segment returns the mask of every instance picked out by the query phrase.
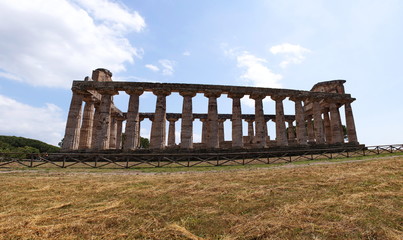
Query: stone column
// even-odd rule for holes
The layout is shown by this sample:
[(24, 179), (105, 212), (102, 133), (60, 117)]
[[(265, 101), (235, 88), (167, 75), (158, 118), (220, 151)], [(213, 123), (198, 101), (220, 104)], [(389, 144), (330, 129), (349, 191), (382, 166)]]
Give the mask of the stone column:
[(285, 119), (284, 115), (283, 100), (286, 98), (283, 96), (273, 96), (271, 97), (276, 103), (276, 118), (275, 116), (276, 122), (276, 140), (277, 146), (288, 146), (287, 134), (286, 132)]
[(83, 115), (83, 119), (81, 128), (80, 132), (79, 149), (89, 149), (91, 148), (92, 136), (93, 127), (95, 110), (95, 104), (94, 106), (95, 99), (91, 96), (85, 96), (84, 99), (85, 103)]
[(125, 132), (125, 140), (124, 144), (123, 149), (128, 151), (137, 149), (137, 148), (139, 144), (139, 127), (140, 129), (139, 120), (139, 98), (142, 93), (143, 95), (143, 89), (132, 89), (130, 90), (126, 90), (126, 93), (130, 95), (127, 114), (127, 118)]
[(124, 118), (120, 117), (118, 118), (117, 119), (117, 128), (116, 132), (117, 130), (116, 141), (116, 149), (122, 149), (122, 124), (124, 120)]
[(169, 122), (168, 139), (168, 146), (171, 147), (176, 145), (175, 138), (175, 124), (178, 119), (176, 118), (170, 118), (166, 120), (170, 121)]
[(202, 140), (201, 142), (205, 144), (207, 143), (207, 119), (205, 118), (200, 118), (200, 120), (202, 123)]
[(116, 149), (117, 133), (117, 121), (116, 116), (111, 115), (110, 131), (109, 144), (109, 149)]
[(337, 143), (343, 143), (343, 136), (341, 135), (342, 127), (340, 123), (340, 114), (337, 106), (336, 103), (332, 102), (330, 102), (329, 105), (330, 114), (330, 118), (332, 133), (332, 143), (336, 144)]
[(100, 150), (104, 150), (109, 149), (109, 144), (111, 116), (111, 110), (113, 95), (117, 95), (118, 93), (119, 92), (108, 90), (99, 90), (98, 92), (102, 95), (101, 100), (101, 102), (99, 108), (99, 122), (100, 126), (99, 131), (97, 134), (97, 138), (95, 141), (95, 149)]
[(305, 116), (304, 109), (302, 105), (302, 102), (303, 98), (299, 97), (294, 97), (290, 99), (295, 102), (295, 108), (296, 128), (296, 135), (298, 143), (298, 144), (303, 145), (307, 145), (307, 134), (305, 122)]
[(263, 105), (262, 100), (267, 96), (263, 95), (257, 94), (252, 94), (251, 93), (250, 98), (255, 100), (255, 128), (254, 147), (259, 148), (264, 148), (267, 146), (266, 142), (267, 128), (264, 116)]
[(254, 124), (253, 124), (255, 120), (253, 119), (245, 119), (245, 120), (248, 124), (248, 136), (252, 139), (254, 136)]
[(181, 125), (181, 140), (180, 147), (183, 148), (188, 149), (192, 149), (193, 147), (193, 117), (192, 102), (192, 98), (197, 94), (194, 92), (180, 92), (180, 95), (183, 96), (182, 118)]
[(287, 121), (288, 123), (288, 140), (291, 141), (295, 140), (295, 135), (293, 123), (293, 120), (289, 120)]
[(312, 119), (312, 115), (308, 115), (310, 116), (307, 116), (307, 128), (308, 138), (308, 142), (313, 143), (315, 142), (315, 138), (314, 127)]
[(141, 146), (141, 123), (144, 119), (144, 117), (139, 117), (138, 127), (137, 132), (137, 148), (140, 148)]
[(157, 97), (155, 114), (154, 115), (154, 120), (152, 123), (150, 144), (150, 148), (153, 149), (164, 149), (164, 148), (166, 144), (166, 96), (170, 95), (171, 93), (170, 91), (162, 89), (155, 89), (157, 90), (153, 90), (153, 92)]
[[(353, 113), (351, 105), (352, 100), (351, 102), (346, 102), (345, 105), (345, 110), (346, 126), (347, 130), (348, 142), (351, 143), (358, 144), (358, 141), (356, 132), (355, 123), (353, 115)], [(355, 100), (354, 98), (353, 102)]]
[(68, 115), (64, 139), (63, 138), (62, 150), (74, 150), (78, 149), (80, 132), (81, 118), (83, 95), (73, 90), (72, 98)]
[(209, 99), (208, 103), (207, 132), (207, 147), (210, 148), (219, 148), (218, 127), (218, 114), (217, 103), (217, 99), (221, 94), (221, 92), (213, 91), (206, 91), (204, 95)]
[[(243, 142), (242, 121), (241, 100), (241, 98), (245, 95), (243, 94), (230, 93), (229, 92), (228, 97), (233, 99), (232, 108), (232, 147), (235, 148), (242, 148), (243, 146)], [(253, 133), (253, 124), (252, 126), (252, 135)]]
[(322, 115), (321, 117), (322, 112), (320, 104), (318, 99), (313, 99), (312, 103), (313, 105), (314, 126), (315, 137), (317, 145), (318, 144), (324, 144), (325, 142), (324, 135), (323, 124)]
[(91, 141), (91, 149), (95, 149), (97, 138), (97, 137), (99, 133), (101, 128), (100, 117), (100, 106), (99, 108), (100, 103), (96, 103), (95, 106), (95, 111), (94, 116), (93, 127)]
[(332, 143), (332, 137), (331, 124), (329, 114), (329, 110), (327, 107), (324, 112), (324, 123), (325, 137), (327, 145)]
[(224, 142), (225, 141), (224, 130), (224, 121), (225, 123), (226, 119), (218, 119), (218, 130), (219, 142), (220, 144)]

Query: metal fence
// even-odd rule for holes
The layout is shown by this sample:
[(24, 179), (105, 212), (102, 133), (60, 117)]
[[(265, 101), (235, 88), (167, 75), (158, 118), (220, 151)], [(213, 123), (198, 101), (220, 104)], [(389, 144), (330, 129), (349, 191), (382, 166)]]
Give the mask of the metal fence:
[(323, 159), (346, 158), (395, 153), (403, 152), (403, 144), (395, 144), (393, 145), (367, 146), (312, 149), (299, 149), (283, 151), (250, 151), (228, 152), (210, 152), (198, 153), (194, 152), (180, 153), (52, 153), (46, 154), (24, 153), (0, 153), (0, 168), (18, 168), (23, 167), (36, 168), (120, 168), (171, 167), (215, 166), (257, 164), (266, 164), (286, 162), (316, 160)]

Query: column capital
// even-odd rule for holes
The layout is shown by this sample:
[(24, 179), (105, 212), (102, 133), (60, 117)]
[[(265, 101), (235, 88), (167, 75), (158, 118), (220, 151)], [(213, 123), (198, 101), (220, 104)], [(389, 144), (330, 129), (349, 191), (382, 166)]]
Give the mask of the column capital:
[(175, 117), (170, 117), (166, 119), (168, 120), (167, 121), (171, 122), (175, 122), (179, 119)]
[(196, 93), (197, 92), (189, 91), (180, 91), (179, 94), (183, 97), (189, 96), (190, 97), (195, 97)]
[(277, 95), (274, 95), (270, 96), (272, 100), (277, 101), (283, 101), (286, 97), (287, 96)]
[(243, 120), (247, 121), (245, 122), (255, 122), (255, 119), (248, 118)]
[(261, 100), (265, 98), (266, 96), (267, 95), (257, 93), (254, 93), (250, 94), (249, 98), (252, 99), (257, 100)]
[(221, 96), (222, 92), (220, 91), (215, 91), (209, 90), (205, 92), (204, 95), (204, 96), (210, 98), (208, 97), (212, 97), (217, 98)]
[(228, 119), (223, 118), (219, 118), (218, 121), (219, 122), (224, 122)]
[(169, 89), (153, 89), (153, 91), (152, 91), (154, 95), (159, 96), (169, 96), (171, 94), (171, 90)]
[(91, 94), (87, 94), (83, 96), (83, 101), (85, 101), (87, 103), (94, 103), (98, 100)]
[(139, 96), (143, 94), (144, 91), (143, 88), (132, 88), (130, 89), (126, 89), (125, 92), (130, 95), (139, 95)]
[(232, 99), (236, 98), (240, 98), (244, 97), (245, 94), (243, 93), (239, 93), (231, 92), (227, 94), (228, 99), (229, 98), (234, 98)]
[(96, 91), (102, 95), (109, 95), (114, 96), (112, 95), (117, 95), (120, 93), (117, 90), (113, 89), (100, 89)]

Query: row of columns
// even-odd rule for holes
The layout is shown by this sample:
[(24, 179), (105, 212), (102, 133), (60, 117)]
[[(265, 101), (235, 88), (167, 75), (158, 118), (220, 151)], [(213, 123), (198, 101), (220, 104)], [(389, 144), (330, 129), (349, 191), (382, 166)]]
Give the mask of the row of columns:
[[(74, 150), (79, 149), (93, 149), (97, 150), (118, 149), (134, 150), (138, 148), (140, 136), (140, 120), (139, 111), (140, 97), (144, 92), (140, 88), (125, 91), (130, 96), (128, 107), (126, 122), (124, 147), (122, 145), (122, 123), (124, 119), (112, 115), (113, 96), (119, 93), (115, 91), (97, 91), (102, 95), (98, 105), (93, 96), (73, 91), (73, 95), (66, 127), (66, 133), (62, 149)], [(276, 145), (281, 146), (289, 146), (289, 140), (295, 141), (300, 145), (311, 143), (321, 144), (328, 143), (332, 144), (344, 142), (344, 136), (337, 102), (325, 102), (321, 99), (310, 98), (309, 100), (312, 104), (312, 115), (306, 115), (303, 104), (308, 99), (300, 97), (289, 97), (295, 104), (295, 135), (292, 121), (288, 122), (288, 133), (286, 129), (283, 101), (287, 96), (270, 96), (275, 102)], [(224, 139), (224, 132), (223, 121), (219, 120), (217, 105), (217, 98), (221, 96), (221, 91), (205, 91), (204, 96), (208, 98), (208, 111), (206, 119), (199, 119), (203, 122), (202, 141), (209, 148), (219, 148)], [(166, 98), (172, 92), (162, 89), (156, 89), (152, 92), (157, 96), (155, 112), (152, 121), (150, 140), (150, 149), (164, 149), (166, 145)], [(255, 120), (248, 120), (248, 136), (253, 139), (253, 146), (257, 148), (267, 147), (267, 143), (270, 139), (268, 135), (267, 126), (263, 109), (263, 99), (267, 96), (260, 94), (251, 94), (250, 98), (255, 100)], [(180, 147), (186, 149), (193, 149), (193, 122), (192, 99), (197, 92), (185, 91), (178, 93), (183, 97)], [(244, 148), (242, 121), (241, 98), (245, 95), (240, 93), (229, 93), (228, 97), (232, 99), (232, 148)], [(357, 143), (354, 121), (350, 102), (344, 102), (347, 129), (349, 142)], [(168, 146), (175, 146), (175, 119), (169, 119)], [(82, 105), (85, 101), (84, 112), (82, 116)], [(252, 123), (255, 122), (255, 130)]]

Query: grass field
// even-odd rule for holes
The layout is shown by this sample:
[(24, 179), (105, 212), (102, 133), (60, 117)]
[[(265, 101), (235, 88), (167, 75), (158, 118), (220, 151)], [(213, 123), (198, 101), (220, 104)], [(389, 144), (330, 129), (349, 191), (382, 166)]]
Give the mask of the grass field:
[(332, 162), (332, 164), (311, 164), (303, 163), (266, 168), (238, 168), (233, 171), (229, 168), (212, 168), (217, 171), (147, 173), (130, 170), (66, 170), (60, 169), (0, 171), (0, 239), (228, 239), (403, 239), (403, 155), (392, 156), (349, 162)]

